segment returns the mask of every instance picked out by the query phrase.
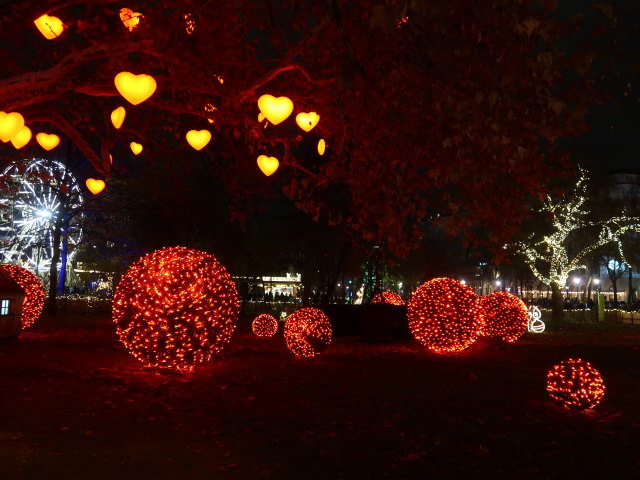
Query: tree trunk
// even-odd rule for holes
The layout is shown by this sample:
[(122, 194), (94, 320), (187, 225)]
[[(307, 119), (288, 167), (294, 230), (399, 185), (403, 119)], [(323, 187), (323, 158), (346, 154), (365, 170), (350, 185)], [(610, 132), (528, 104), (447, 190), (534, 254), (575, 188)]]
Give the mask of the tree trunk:
[(618, 306), (617, 289), (617, 277), (612, 277), (612, 286), (614, 302), (614, 308), (616, 308), (616, 310)]
[(59, 262), (61, 253), (60, 249), (61, 231), (61, 227), (56, 223), (54, 227), (53, 237), (52, 241), (53, 251), (50, 268), (49, 277), (49, 294), (48, 298), (47, 311), (49, 315), (54, 316), (57, 314), (56, 302), (57, 292), (57, 263)]
[(61, 256), (61, 266), (60, 271), (58, 276), (57, 289), (57, 296), (64, 295), (66, 280), (67, 254), (68, 241), (68, 225), (63, 229), (61, 237), (62, 241)]
[(337, 262), (336, 268), (333, 276), (330, 281), (325, 294), (322, 300), (322, 304), (324, 305), (328, 304), (335, 290), (336, 285), (342, 273), (345, 261), (349, 248), (349, 243), (345, 241)]
[(628, 271), (628, 291), (629, 291), (627, 299), (627, 303), (630, 307), (631, 304), (634, 300), (632, 281), (632, 270), (631, 266), (629, 266)]
[(564, 322), (563, 301), (562, 290), (560, 286), (556, 283), (551, 283), (552, 299), (552, 322)]

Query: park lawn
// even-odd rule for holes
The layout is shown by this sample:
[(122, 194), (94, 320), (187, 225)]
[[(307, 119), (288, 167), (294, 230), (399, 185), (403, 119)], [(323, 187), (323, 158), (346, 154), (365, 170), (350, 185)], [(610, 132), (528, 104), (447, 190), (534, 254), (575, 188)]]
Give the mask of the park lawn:
[[(46, 318), (17, 341), (0, 343), (0, 479), (143, 479), (252, 479), (487, 478), (637, 478), (640, 471), (640, 327), (573, 325), (539, 335), (527, 334), (517, 343), (498, 347), (477, 345), (458, 355), (434, 355), (412, 341), (383, 344), (364, 344), (355, 337), (337, 338), (319, 358), (295, 359), (286, 349), (281, 333), (271, 339), (256, 339), (243, 324), (226, 349), (215, 361), (187, 375), (143, 368), (118, 341), (108, 317)], [(546, 371), (555, 363), (569, 357), (580, 357), (592, 363), (603, 375), (607, 390), (603, 402), (593, 410), (585, 412), (568, 411), (554, 404), (545, 392)]]

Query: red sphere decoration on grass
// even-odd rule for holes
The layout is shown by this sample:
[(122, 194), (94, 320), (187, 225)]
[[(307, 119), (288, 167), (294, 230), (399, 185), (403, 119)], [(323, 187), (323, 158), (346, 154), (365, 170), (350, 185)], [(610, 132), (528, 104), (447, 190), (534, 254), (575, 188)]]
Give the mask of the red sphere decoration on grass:
[(496, 291), (481, 298), (480, 301), (485, 319), (485, 325), (481, 333), (483, 336), (500, 338), (505, 341), (510, 342), (515, 342), (523, 334), (527, 331), (528, 323), (528, 311), (526, 305), (516, 296), (504, 291)]
[(255, 335), (261, 337), (273, 337), (277, 332), (278, 328), (278, 324), (277, 319), (273, 316), (267, 313), (258, 315), (253, 321), (252, 324), (252, 330)]
[(45, 292), (43, 284), (37, 276), (28, 270), (17, 265), (9, 264), (2, 264), (0, 267), (4, 273), (8, 275), (24, 290), (26, 297), (22, 306), (21, 321), (22, 330), (29, 327), (36, 321), (43, 311), (45, 299)]
[(327, 348), (332, 338), (332, 329), (331, 324), (327, 316), (321, 310), (314, 308), (303, 308), (296, 311), (289, 316), (284, 327), (284, 334), (287, 346), (291, 350), (293, 354), (299, 357), (311, 357), (315, 356)]
[(547, 375), (547, 390), (552, 398), (568, 408), (585, 409), (592, 408), (600, 403), (604, 395), (605, 389), (604, 383), (601, 374), (587, 362), (583, 360), (570, 358), (553, 366)]
[(159, 250), (144, 256), (132, 265), (122, 279), (115, 292), (113, 302), (113, 314), (119, 337), (133, 355), (147, 366), (170, 367), (181, 369), (191, 369), (197, 364), (207, 361), (225, 346), (234, 331), (239, 308), (236, 287), (226, 270), (213, 255), (201, 251), (180, 247), (172, 247)]
[(438, 353), (459, 352), (470, 346), (477, 339), (484, 324), (479, 298), (470, 288), (451, 278), (442, 277), (433, 279), (421, 285), (414, 293), (409, 303), (408, 310), (409, 326), (414, 336), (418, 341), (431, 350)]
[(397, 305), (400, 306), (405, 304), (399, 294), (389, 291), (383, 291), (374, 296), (370, 303), (381, 303), (393, 305)]

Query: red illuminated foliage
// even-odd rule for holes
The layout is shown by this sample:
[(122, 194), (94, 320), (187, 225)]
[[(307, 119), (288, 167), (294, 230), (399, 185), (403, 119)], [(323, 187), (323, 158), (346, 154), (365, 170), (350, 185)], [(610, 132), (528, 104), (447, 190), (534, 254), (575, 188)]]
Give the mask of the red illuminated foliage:
[(252, 330), (255, 335), (261, 337), (273, 337), (277, 332), (278, 328), (278, 324), (277, 320), (274, 316), (267, 314), (260, 314), (253, 320), (252, 325)]
[[(441, 223), (449, 233), (463, 233), (468, 241), (502, 245), (527, 213), (526, 199), (544, 194), (547, 180), (568, 169), (555, 149), (560, 138), (581, 133), (591, 89), (586, 79), (590, 57), (582, 52), (558, 52), (556, 40), (571, 30), (553, 20), (552, 2), (513, 2), (508, 0), (418, 1), (383, 4), (364, 0), (323, 2), (251, 2), (241, 9), (235, 1), (225, 0), (188, 5), (183, 2), (140, 0), (134, 8), (145, 14), (132, 32), (122, 26), (118, 5), (111, 1), (34, 2), (17, 0), (0, 11), (0, 65), (0, 110), (22, 112), (28, 125), (41, 125), (70, 139), (105, 177), (114, 169), (129, 168), (117, 154), (110, 162), (110, 152), (126, 151), (129, 141), (144, 142), (146, 160), (167, 166), (162, 159), (181, 160), (186, 179), (194, 166), (184, 135), (189, 130), (211, 128), (214, 140), (201, 154), (214, 175), (223, 178), (232, 197), (230, 204), (234, 217), (242, 219), (251, 200), (280, 190), (312, 218), (346, 226), (346, 232), (402, 255), (419, 240), (419, 230), (425, 222)], [(123, 103), (112, 82), (120, 71), (151, 74), (158, 80), (158, 91), (142, 105), (130, 106), (122, 129), (112, 129), (108, 113)], [(294, 115), (278, 126), (257, 122), (257, 100), (261, 94), (288, 95), (295, 103)], [(68, 27), (58, 39), (46, 40), (36, 31), (32, 20), (44, 13), (58, 16)], [(267, 180), (256, 167), (255, 160), (261, 154), (277, 155), (281, 168)], [(316, 111), (322, 119), (313, 130), (305, 134), (295, 124), (296, 113)], [(324, 138), (328, 146), (323, 157), (316, 153), (318, 138)], [(175, 191), (189, 187), (189, 181), (175, 181)]]
[(17, 265), (7, 264), (1, 264), (0, 268), (14, 280), (24, 290), (26, 297), (22, 307), (21, 320), (22, 329), (24, 329), (32, 325), (39, 317), (44, 307), (45, 297), (45, 292), (43, 284), (37, 276), (28, 270)]
[(225, 269), (214, 256), (203, 252), (182, 247), (160, 249), (143, 257), (131, 266), (117, 287), (113, 298), (113, 315), (119, 337), (131, 354), (148, 366), (171, 367), (181, 369), (189, 369), (200, 363), (208, 361), (227, 344), (235, 328), (239, 307), (235, 284)]
[(389, 291), (384, 291), (375, 295), (371, 301), (371, 303), (381, 303), (393, 305), (404, 305), (404, 301), (402, 299), (399, 294)]
[(294, 312), (288, 317), (284, 327), (284, 334), (287, 346), (292, 353), (299, 357), (312, 357), (317, 355), (326, 349), (332, 340), (332, 326), (327, 316), (321, 310), (314, 308), (303, 308)]
[(592, 408), (599, 404), (604, 395), (605, 389), (604, 383), (601, 374), (587, 362), (583, 360), (570, 358), (553, 366), (547, 376), (547, 390), (552, 398), (568, 408), (585, 409)]
[(421, 285), (414, 293), (409, 303), (408, 310), (409, 326), (415, 338), (422, 344), (431, 350), (438, 353), (459, 352), (469, 347), (479, 336), (484, 324), (479, 297), (468, 287), (453, 279), (444, 277), (433, 279)]
[(485, 296), (480, 299), (482, 309), (485, 320), (485, 325), (480, 333), (484, 336), (499, 338), (510, 343), (514, 342), (523, 334), (527, 331), (528, 323), (528, 312), (527, 307), (521, 299), (507, 292), (501, 291), (496, 291)]

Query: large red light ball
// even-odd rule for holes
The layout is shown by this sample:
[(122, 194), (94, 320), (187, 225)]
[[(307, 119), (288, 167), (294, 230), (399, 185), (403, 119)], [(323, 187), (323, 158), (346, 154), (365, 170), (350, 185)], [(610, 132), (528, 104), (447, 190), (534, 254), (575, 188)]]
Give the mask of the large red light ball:
[(601, 374), (587, 362), (580, 359), (573, 359), (569, 358), (553, 366), (547, 375), (547, 390), (552, 398), (568, 408), (585, 409), (592, 408), (600, 403), (604, 395), (605, 389), (604, 383)]
[(370, 303), (381, 303), (393, 305), (404, 305), (403, 301), (399, 294), (389, 291), (383, 291), (374, 296)]
[(496, 291), (481, 298), (480, 301), (485, 319), (485, 325), (481, 333), (483, 336), (499, 338), (508, 342), (514, 342), (527, 331), (528, 323), (528, 311), (526, 305), (517, 297), (507, 292), (500, 291)]
[(284, 327), (284, 334), (287, 346), (294, 355), (301, 357), (314, 357), (327, 348), (332, 338), (332, 329), (331, 324), (327, 316), (321, 310), (314, 308), (303, 308), (294, 312), (288, 317)]
[(261, 337), (273, 337), (277, 333), (278, 325), (277, 319), (273, 316), (269, 314), (260, 314), (253, 320), (252, 325), (252, 330), (255, 335)]
[(458, 352), (467, 348), (477, 339), (484, 324), (479, 298), (470, 288), (451, 278), (442, 277), (433, 279), (421, 285), (414, 293), (409, 303), (408, 310), (409, 326), (414, 336), (418, 341), (431, 350), (438, 353)]
[(143, 257), (132, 265), (122, 279), (115, 292), (113, 302), (113, 315), (119, 337), (131, 354), (148, 366), (169, 367), (181, 369), (191, 369), (197, 364), (207, 361), (227, 344), (234, 330), (239, 308), (236, 287), (229, 274), (213, 255), (182, 247), (160, 249)]
[(26, 297), (22, 306), (21, 321), (22, 329), (29, 327), (36, 321), (43, 311), (45, 300), (45, 292), (44, 287), (38, 276), (26, 269), (17, 265), (9, 264), (2, 264), (0, 267), (4, 273), (8, 275), (24, 290)]

